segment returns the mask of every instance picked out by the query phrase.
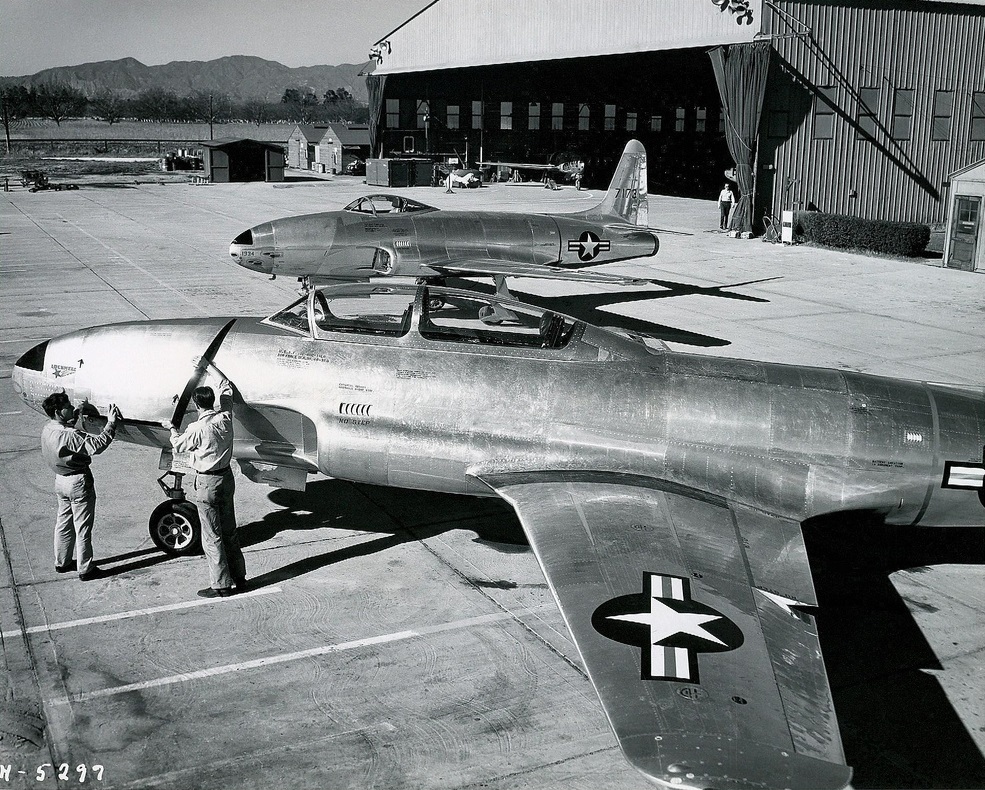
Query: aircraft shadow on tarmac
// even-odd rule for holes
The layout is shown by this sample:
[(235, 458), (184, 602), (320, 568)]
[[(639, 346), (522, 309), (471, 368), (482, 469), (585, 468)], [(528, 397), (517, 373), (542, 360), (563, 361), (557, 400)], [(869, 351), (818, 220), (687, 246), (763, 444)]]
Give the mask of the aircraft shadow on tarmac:
[[(559, 296), (547, 296), (523, 292), (523, 301), (577, 318), (591, 324), (636, 333), (660, 340), (699, 347), (723, 346), (731, 344), (729, 340), (647, 321), (606, 311), (601, 308), (643, 301), (697, 295), (746, 301), (768, 303), (768, 299), (734, 292), (728, 289), (779, 279), (775, 277), (726, 285), (708, 287), (666, 280), (649, 280), (664, 289), (659, 291), (605, 292)], [(456, 278), (448, 278), (448, 284), (455, 287), (492, 293), (495, 289), (483, 283)]]
[[(269, 513), (261, 521), (241, 526), (238, 531), (241, 545), (246, 547), (264, 543), (282, 531), (302, 531), (329, 528), (383, 533), (382, 537), (303, 559), (251, 579), (250, 588), (269, 586), (347, 560), (376, 553), (406, 543), (424, 540), (454, 529), (467, 529), (476, 533), (475, 541), (504, 553), (530, 552), (529, 545), (511, 507), (501, 500), (391, 488), (329, 480), (310, 482), (305, 493), (278, 489), (270, 494), (270, 500), (283, 508)], [(376, 508), (386, 517), (366, 520), (367, 509)], [(507, 581), (493, 582), (493, 586), (516, 586)]]
[(921, 601), (904, 599), (893, 585), (889, 575), (900, 570), (931, 572), (929, 566), (942, 564), (985, 565), (985, 528), (916, 528), (885, 525), (879, 517), (864, 513), (843, 514), (806, 521), (804, 534), (820, 608), (814, 611), (848, 764), (854, 766), (853, 788), (968, 788), (985, 786), (985, 759), (948, 699), (938, 680), (926, 671), (943, 669), (912, 615), (910, 609), (934, 611), (933, 606)]
[[(925, 671), (943, 668), (889, 577), (898, 570), (929, 571), (932, 564), (985, 565), (985, 528), (905, 528), (885, 525), (879, 517), (865, 513), (846, 513), (805, 521), (804, 531), (820, 608), (814, 610), (848, 763), (854, 766), (853, 788), (965, 788), (985, 786), (985, 760), (936, 678)], [(458, 529), (474, 530), (477, 542), (505, 553), (531, 551), (513, 510), (503, 501), (331, 481), (310, 483), (307, 492), (274, 491), (269, 499), (283, 508), (240, 528), (241, 543), (248, 546), (265, 542), (284, 530), (337, 529), (386, 532), (381, 537), (300, 560), (250, 580), (257, 587), (274, 584), (338, 563)], [(368, 502), (388, 516), (367, 524)], [(510, 580), (475, 582), (481, 586), (516, 587)], [(928, 603), (910, 600), (911, 608), (930, 610)]]

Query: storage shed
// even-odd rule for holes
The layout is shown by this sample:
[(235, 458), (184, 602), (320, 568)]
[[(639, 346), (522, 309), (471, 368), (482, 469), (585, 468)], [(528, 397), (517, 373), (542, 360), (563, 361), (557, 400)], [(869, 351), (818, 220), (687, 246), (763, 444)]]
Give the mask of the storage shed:
[(328, 125), (320, 141), (315, 147), (315, 161), (325, 173), (342, 173), (351, 162), (358, 160), (366, 160), (370, 154), (369, 126), (363, 125), (346, 125), (339, 122)]
[(261, 141), (245, 138), (225, 138), (201, 143), (203, 151), (203, 168), (210, 182), (217, 183), (256, 181), (284, 181), (284, 152), (282, 144)]
[(313, 170), (318, 159), (317, 154), (317, 148), (328, 131), (328, 126), (323, 124), (317, 125), (297, 124), (288, 142), (288, 167), (305, 170)]
[(985, 202), (985, 159), (949, 175), (950, 186), (944, 259), (944, 266), (968, 271), (985, 270), (985, 218), (982, 213)]

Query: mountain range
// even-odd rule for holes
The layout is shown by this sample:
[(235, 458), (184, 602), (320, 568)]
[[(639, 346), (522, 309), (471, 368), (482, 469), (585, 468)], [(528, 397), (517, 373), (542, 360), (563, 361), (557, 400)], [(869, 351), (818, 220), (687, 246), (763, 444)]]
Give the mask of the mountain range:
[(0, 77), (0, 81), (29, 87), (47, 83), (66, 83), (90, 96), (106, 90), (129, 97), (151, 88), (171, 91), (180, 96), (196, 93), (222, 93), (239, 100), (259, 98), (269, 101), (279, 101), (287, 88), (309, 87), (320, 99), (327, 90), (342, 87), (349, 91), (357, 101), (365, 103), (368, 99), (365, 77), (357, 76), (363, 66), (353, 64), (323, 65), (293, 68), (255, 56), (229, 56), (209, 61), (175, 61), (164, 65), (148, 66), (133, 58), (86, 63), (81, 65), (49, 68), (28, 76)]

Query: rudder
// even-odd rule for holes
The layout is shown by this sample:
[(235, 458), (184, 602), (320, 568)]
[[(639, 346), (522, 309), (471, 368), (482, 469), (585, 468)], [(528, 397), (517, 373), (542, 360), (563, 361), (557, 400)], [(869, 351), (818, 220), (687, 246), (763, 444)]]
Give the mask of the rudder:
[(647, 180), (647, 160), (645, 148), (638, 140), (633, 139), (628, 142), (619, 160), (604, 199), (599, 205), (585, 212), (586, 215), (599, 216), (608, 219), (618, 219), (625, 223), (644, 227), (648, 226)]

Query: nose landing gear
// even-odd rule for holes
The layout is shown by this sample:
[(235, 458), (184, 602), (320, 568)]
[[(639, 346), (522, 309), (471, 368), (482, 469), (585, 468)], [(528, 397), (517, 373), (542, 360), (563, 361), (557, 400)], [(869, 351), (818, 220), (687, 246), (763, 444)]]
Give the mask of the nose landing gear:
[[(186, 501), (184, 491), (181, 485), (183, 473), (168, 471), (158, 479), (158, 483), (169, 498), (156, 507), (150, 516), (149, 529), (151, 539), (160, 550), (171, 556), (189, 556), (201, 554), (201, 532), (197, 509), (193, 503)], [(170, 476), (174, 476), (174, 484), (170, 486), (164, 481)]]

